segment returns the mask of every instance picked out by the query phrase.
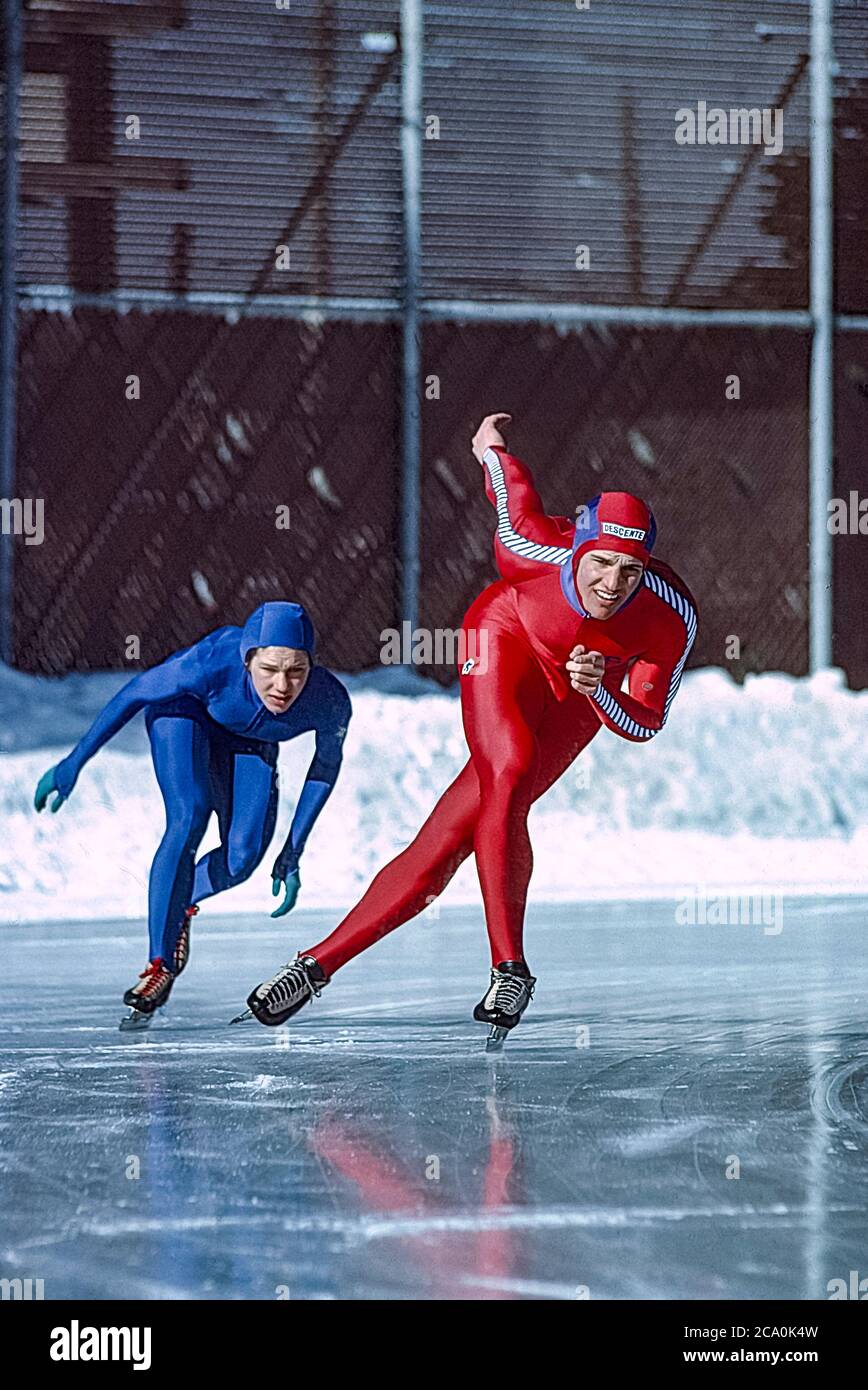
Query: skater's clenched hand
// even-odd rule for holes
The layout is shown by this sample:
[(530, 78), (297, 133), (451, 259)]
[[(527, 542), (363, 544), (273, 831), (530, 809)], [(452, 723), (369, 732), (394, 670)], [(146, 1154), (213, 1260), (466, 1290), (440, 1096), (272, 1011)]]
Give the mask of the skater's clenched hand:
[(66, 798), (59, 791), (56, 781), (56, 767), (52, 767), (41, 777), (35, 792), (34, 803), (36, 811), (41, 812), (47, 803), (49, 796), (54, 792), (58, 792), (51, 805), (51, 812), (57, 812), (64, 803)]
[(287, 914), (295, 905), (300, 887), (300, 877), (297, 869), (281, 877), (273, 877), (272, 893), (275, 898), (284, 891), (284, 898), (276, 910), (270, 914), (272, 918), (277, 918)]
[(495, 446), (506, 448), (506, 443), (502, 428), (513, 419), (509, 414), (500, 412), (485, 416), (472, 439), (471, 446), (474, 454), (481, 465), (485, 450), (490, 447)]
[(565, 668), (570, 674), (572, 687), (582, 693), (591, 694), (597, 689), (605, 673), (605, 659), (601, 653), (594, 651), (588, 651), (580, 645), (573, 648)]

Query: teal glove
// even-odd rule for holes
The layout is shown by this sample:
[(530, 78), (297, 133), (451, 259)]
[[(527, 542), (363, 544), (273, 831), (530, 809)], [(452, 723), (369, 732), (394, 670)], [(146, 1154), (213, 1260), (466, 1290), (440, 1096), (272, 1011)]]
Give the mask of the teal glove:
[(288, 873), (284, 879), (273, 877), (272, 894), (276, 898), (284, 888), (285, 896), (283, 901), (275, 911), (270, 914), (272, 918), (282, 917), (292, 910), (296, 902), (301, 884), (298, 869)]
[(58, 789), (56, 781), (56, 765), (47, 771), (41, 778), (37, 786), (34, 799), (35, 810), (40, 813), (44, 808), (50, 795), (56, 791), (57, 795), (50, 808), (52, 812), (57, 812), (67, 799)]

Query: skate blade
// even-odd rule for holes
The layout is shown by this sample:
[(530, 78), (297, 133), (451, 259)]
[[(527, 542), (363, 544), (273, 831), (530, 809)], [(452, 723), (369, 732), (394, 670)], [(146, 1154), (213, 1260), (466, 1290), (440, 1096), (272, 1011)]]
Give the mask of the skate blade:
[(121, 1019), (119, 1026), (119, 1031), (135, 1031), (139, 1032), (144, 1031), (149, 1028), (153, 1020), (154, 1014), (147, 1014), (133, 1008), (131, 1008), (128, 1014)]
[(229, 1021), (230, 1026), (255, 1017), (251, 1009), (247, 1009), (240, 1014)]
[(509, 1030), (496, 1025), (492, 1025), (486, 1041), (485, 1048), (486, 1052), (499, 1052), (503, 1050), (503, 1045), (509, 1034)]

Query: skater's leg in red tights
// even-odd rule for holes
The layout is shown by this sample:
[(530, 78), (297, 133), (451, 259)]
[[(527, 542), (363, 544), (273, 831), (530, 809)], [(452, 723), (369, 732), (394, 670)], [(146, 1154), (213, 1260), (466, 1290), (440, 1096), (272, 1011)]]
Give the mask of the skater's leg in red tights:
[(541, 669), (525, 642), (519, 637), (498, 631), (490, 634), (487, 667), (462, 680), (462, 712), (465, 731), (479, 785), (479, 806), (474, 831), (474, 846), (493, 963), (522, 960), (522, 927), (533, 857), (526, 823), (539, 767), (538, 729), (552, 696)]
[(472, 835), (478, 802), (477, 778), (469, 761), (438, 802), (412, 843), (378, 873), (360, 901), (324, 941), (303, 953), (314, 957), (327, 976), (392, 930), (420, 912), (443, 890), (472, 849)]
[[(446, 886), (462, 862), (474, 849), (474, 832), (479, 805), (479, 783), (472, 759), (442, 796), (413, 842), (378, 873), (360, 901), (326, 939), (302, 953), (313, 956), (328, 976), (353, 957), (423, 910)], [(551, 701), (538, 729), (539, 762), (532, 800), (544, 794), (564, 772), (601, 727), (588, 699), (572, 691), (564, 702)], [(464, 678), (463, 685), (486, 679), (479, 673)]]

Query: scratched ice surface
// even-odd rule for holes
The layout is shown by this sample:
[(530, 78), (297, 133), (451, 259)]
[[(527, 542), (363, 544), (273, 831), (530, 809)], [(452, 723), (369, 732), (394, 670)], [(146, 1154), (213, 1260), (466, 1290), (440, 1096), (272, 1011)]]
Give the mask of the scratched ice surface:
[(826, 1298), (828, 1280), (864, 1270), (868, 1233), (865, 1169), (868, 1140), (868, 966), (864, 901), (784, 902), (782, 932), (755, 925), (679, 926), (671, 904), (534, 906), (529, 917), (529, 957), (539, 976), (536, 1002), (498, 1060), (483, 1053), (484, 1029), (469, 1017), (487, 977), (479, 914), (464, 909), (406, 926), (338, 975), (319, 1000), (284, 1030), (226, 1024), (251, 986), (331, 924), (322, 914), (296, 912), (280, 933), (268, 919), (198, 918), (190, 968), (149, 1035), (120, 1035), (120, 995), (143, 962), (142, 929), (111, 923), (4, 927), (0, 1073), (2, 1196), (0, 1276), (43, 1278), (46, 1298), (469, 1298)]

